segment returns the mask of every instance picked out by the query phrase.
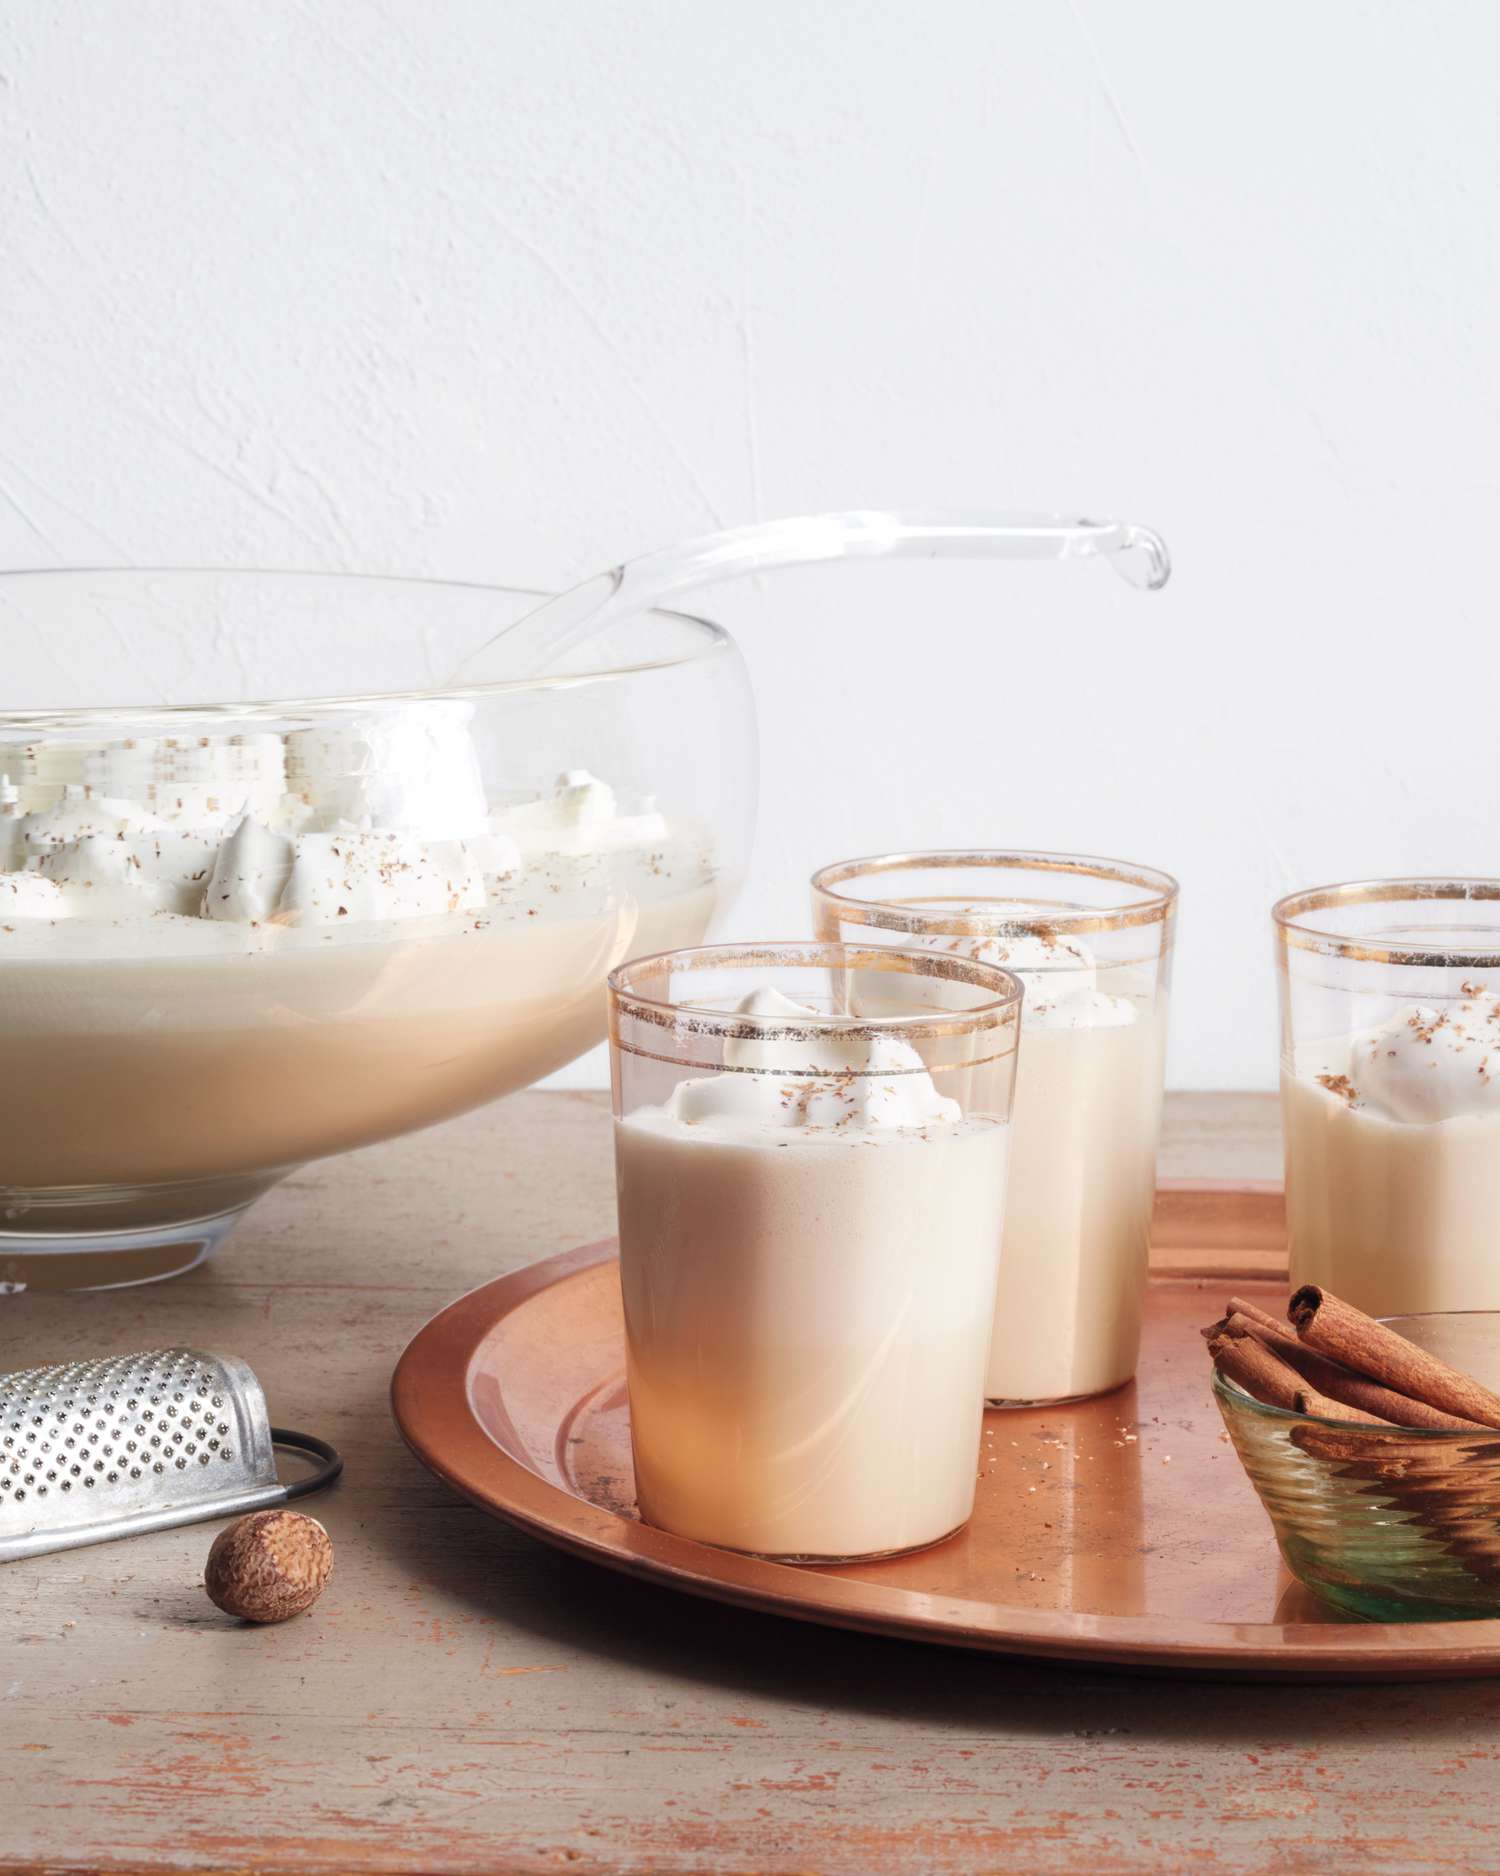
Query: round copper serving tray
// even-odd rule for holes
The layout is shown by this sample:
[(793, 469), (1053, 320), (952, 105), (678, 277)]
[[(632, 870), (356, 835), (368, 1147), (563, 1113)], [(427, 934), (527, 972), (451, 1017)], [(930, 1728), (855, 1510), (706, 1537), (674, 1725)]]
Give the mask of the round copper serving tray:
[[(717, 1550), (640, 1524), (634, 1509), (617, 1266), (611, 1241), (555, 1256), (473, 1291), (436, 1316), (404, 1351), (392, 1381), (395, 1421), (420, 1462), (474, 1504), (577, 1556), (690, 1593), (801, 1620), (968, 1648), (1147, 1672), (1258, 1678), (1407, 1680), (1500, 1673), (1500, 1621), (1389, 1625), (1338, 1620), (1286, 1577), (1259, 1504), (1223, 1435), (1196, 1326), (1222, 1309), (1223, 1278), (1153, 1280), (1139, 1380), (1107, 1397), (1070, 1408), (987, 1414), (976, 1515), (964, 1533), (923, 1553), (874, 1564), (800, 1569)], [(1237, 1281), (1233, 1287), (1271, 1300), (1278, 1291)]]

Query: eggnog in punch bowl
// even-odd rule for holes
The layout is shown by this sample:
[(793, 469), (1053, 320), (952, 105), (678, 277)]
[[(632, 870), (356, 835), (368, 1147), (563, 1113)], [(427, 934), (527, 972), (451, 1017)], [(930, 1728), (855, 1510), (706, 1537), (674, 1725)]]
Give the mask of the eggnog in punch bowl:
[[(88, 1288), (171, 1275), (208, 1255), (251, 1201), (298, 1163), (432, 1123), (531, 1082), (603, 1038), (606, 973), (631, 953), (701, 939), (742, 865), (753, 798), (753, 722), (741, 660), (721, 631), (680, 614), (644, 613), (618, 624), (547, 678), (441, 688), (393, 688), (500, 632), (534, 600), (498, 589), (304, 575), (116, 573), (0, 576), (0, 627), (75, 654), (71, 686), (86, 708), (11, 710), (0, 726), (0, 1287)], [(197, 668), (184, 668), (185, 622), (290, 685), (312, 654), (370, 685), (358, 695), (252, 704), (201, 702)], [(138, 657), (110, 666), (107, 648), (123, 641)]]

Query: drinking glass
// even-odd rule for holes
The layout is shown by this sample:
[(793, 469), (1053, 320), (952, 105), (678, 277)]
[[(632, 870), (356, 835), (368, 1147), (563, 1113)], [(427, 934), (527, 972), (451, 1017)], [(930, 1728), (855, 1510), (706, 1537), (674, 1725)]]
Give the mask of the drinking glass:
[[(924, 951), (800, 943), (696, 948), (625, 963), (610, 976), (610, 1026), (627, 1374), (638, 1501), (644, 1519), (681, 1535), (746, 1552), (805, 1562), (898, 1554), (950, 1536), (972, 1513), (1001, 1226), (1021, 986), (1003, 969)], [(901, 1013), (872, 1015), (899, 978)]]
[(1004, 1243), (985, 1392), (992, 1405), (1026, 1405), (1082, 1399), (1115, 1388), (1133, 1376), (1138, 1356), (1163, 1091), (1168, 989), (1178, 892), (1175, 880), (1158, 870), (1112, 860), (1024, 851), (893, 854), (837, 863), (818, 872), (812, 881), (815, 930), (820, 939), (915, 945), (1012, 969), (1025, 985)]
[(1292, 1282), (1322, 1284), (1369, 1313), (1383, 1315), (1500, 1308), (1500, 879), (1409, 878), (1326, 886), (1293, 893), (1274, 906), (1281, 1016), (1281, 1086)]

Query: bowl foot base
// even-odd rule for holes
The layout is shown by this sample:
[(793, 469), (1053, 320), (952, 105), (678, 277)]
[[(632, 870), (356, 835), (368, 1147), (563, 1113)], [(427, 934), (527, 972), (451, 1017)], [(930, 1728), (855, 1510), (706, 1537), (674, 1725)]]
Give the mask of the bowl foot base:
[(25, 1234), (0, 1230), (0, 1298), (26, 1292), (52, 1292), (109, 1289), (153, 1282), (185, 1273), (211, 1256), (253, 1201), (247, 1201), (214, 1216), (161, 1227), (73, 1233)]

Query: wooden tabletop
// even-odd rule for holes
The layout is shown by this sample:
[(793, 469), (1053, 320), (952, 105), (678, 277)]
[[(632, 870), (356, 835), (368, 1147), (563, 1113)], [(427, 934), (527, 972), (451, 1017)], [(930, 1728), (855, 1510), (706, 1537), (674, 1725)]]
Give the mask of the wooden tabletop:
[[(404, 1451), (386, 1410), (387, 1380), (402, 1344), (445, 1301), (495, 1274), (612, 1229), (613, 1187), (604, 1097), (530, 1093), (433, 1132), (305, 1170), (259, 1204), (213, 1266), (144, 1290), (0, 1302), (0, 1369), (185, 1341), (244, 1356), (263, 1380), (276, 1419), (334, 1439), (349, 1461), (345, 1481), (314, 1505), (337, 1545), (336, 1575), (314, 1611), (280, 1628), (247, 1629), (217, 1614), (200, 1587), (212, 1526), (191, 1528), (0, 1567), (0, 1868), (339, 1871), (802, 1872), (1073, 1873), (1500, 1871), (1500, 1683), (1324, 1688), (1151, 1681), (1018, 1664), (812, 1628), (677, 1597), (556, 1554), (451, 1499)], [(1166, 1175), (1264, 1179), (1279, 1170), (1270, 1096), (1178, 1096), (1171, 1101)]]

